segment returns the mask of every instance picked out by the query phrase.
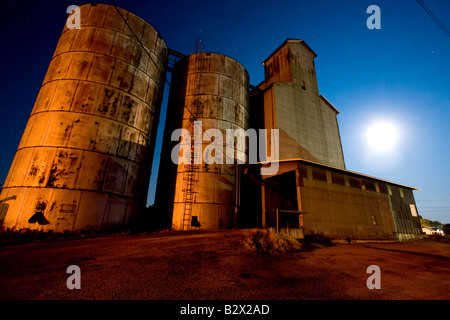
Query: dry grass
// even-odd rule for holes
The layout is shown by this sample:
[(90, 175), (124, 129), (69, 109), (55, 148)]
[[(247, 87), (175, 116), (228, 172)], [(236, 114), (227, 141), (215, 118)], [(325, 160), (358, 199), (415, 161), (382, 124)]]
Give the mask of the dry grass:
[(302, 249), (302, 245), (295, 239), (291, 237), (281, 234), (277, 234), (272, 228), (267, 230), (257, 230), (252, 233), (245, 238), (242, 243), (245, 248), (249, 250), (254, 251), (259, 254), (263, 254), (272, 255), (281, 254), (292, 251), (298, 251)]

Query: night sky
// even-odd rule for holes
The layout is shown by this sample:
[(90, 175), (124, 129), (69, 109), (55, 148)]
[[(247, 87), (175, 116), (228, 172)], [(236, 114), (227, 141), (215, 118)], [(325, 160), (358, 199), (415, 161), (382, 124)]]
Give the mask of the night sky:
[[(197, 39), (201, 38), (204, 51), (225, 54), (237, 60), (246, 67), (250, 75), (250, 83), (256, 85), (263, 80), (264, 74), (261, 62), (287, 38), (303, 39), (318, 55), (315, 61), (319, 90), (340, 112), (338, 118), (347, 169), (421, 189), (415, 193), (419, 214), (425, 218), (450, 224), (450, 133), (450, 38), (415, 0), (403, 1), (366, 0), (304, 1), (215, 1), (123, 1), (115, 1), (116, 5), (137, 14), (158, 30), (170, 48), (185, 54), (195, 53)], [(2, 149), (0, 156), (0, 183), (4, 182), (30, 113), (67, 17), (66, 8), (70, 5), (81, 5), (88, 2), (62, 1), (16, 1), (4, 0), (0, 12), (2, 49), (0, 53), (2, 65), (0, 95), (1, 106), (0, 129)], [(390, 122), (399, 135), (391, 150), (381, 152), (373, 149), (367, 140), (366, 134), (371, 125), (380, 121)], [(422, 0), (446, 27), (450, 29), (450, 0)], [(168, 89), (166, 84), (151, 184), (151, 191), (155, 189)], [(368, 30), (365, 22), (371, 14), (365, 12), (371, 4), (381, 8), (381, 29)], [(154, 194), (150, 191), (148, 205), (154, 202)]]

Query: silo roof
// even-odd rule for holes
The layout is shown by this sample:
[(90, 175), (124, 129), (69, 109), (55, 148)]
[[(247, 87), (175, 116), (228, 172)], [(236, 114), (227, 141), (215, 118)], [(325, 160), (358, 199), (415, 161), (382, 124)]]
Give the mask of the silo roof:
[(304, 45), (314, 56), (315, 57), (317, 57), (317, 54), (308, 46), (304, 40), (298, 39), (288, 38), (262, 62), (263, 66), (268, 59), (269, 59), (278, 51), (284, 46), (288, 43), (300, 43)]

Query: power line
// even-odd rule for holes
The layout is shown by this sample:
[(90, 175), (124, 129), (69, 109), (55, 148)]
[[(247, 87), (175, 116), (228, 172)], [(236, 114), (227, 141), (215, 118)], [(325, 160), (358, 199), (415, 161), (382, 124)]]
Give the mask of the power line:
[(448, 36), (450, 36), (450, 32), (449, 31), (445, 26), (434, 14), (423, 2), (422, 0), (416, 0), (419, 4), (427, 13), (438, 25), (447, 35)]

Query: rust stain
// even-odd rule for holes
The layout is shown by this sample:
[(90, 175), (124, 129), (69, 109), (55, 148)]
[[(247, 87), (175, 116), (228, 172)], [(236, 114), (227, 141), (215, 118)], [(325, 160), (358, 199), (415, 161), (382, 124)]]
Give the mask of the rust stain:
[(39, 180), (39, 182), (38, 180), (39, 184), (42, 184), (45, 180), (45, 175), (42, 175)]
[(54, 201), (51, 206), (50, 211), (54, 211), (52, 210), (54, 209), (56, 205), (56, 201)]
[(106, 103), (104, 102), (98, 107), (98, 111), (103, 112), (101, 113), (105, 113), (108, 112), (110, 103)]
[(111, 98), (114, 94), (114, 90), (105, 89), (105, 95), (109, 98)]
[(32, 176), (36, 175), (38, 171), (38, 167), (34, 166), (32, 166), (30, 170), (29, 175)]
[(125, 96), (125, 101), (123, 102), (124, 110), (122, 113), (122, 117), (126, 122), (130, 121), (130, 117), (131, 118), (134, 101), (134, 100), (127, 96), (126, 98)]
[(45, 210), (47, 206), (47, 201), (38, 201), (35, 208), (37, 210), (45, 211)]
[(51, 170), (50, 175), (47, 182), (47, 187), (54, 187), (54, 183), (57, 179), (58, 181), (57, 174), (58, 168), (56, 163), (52, 166)]

